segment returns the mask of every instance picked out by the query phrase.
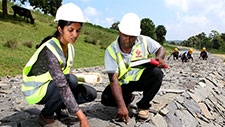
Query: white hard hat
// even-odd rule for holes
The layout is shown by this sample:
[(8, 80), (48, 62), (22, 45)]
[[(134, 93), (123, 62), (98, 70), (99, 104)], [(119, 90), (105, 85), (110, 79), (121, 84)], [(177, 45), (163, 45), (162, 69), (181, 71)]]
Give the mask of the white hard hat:
[(75, 22), (87, 22), (84, 19), (83, 13), (81, 9), (76, 5), (72, 3), (68, 3), (66, 4), (65, 4), (59, 7), (56, 13), (56, 17), (55, 17), (54, 21), (57, 22), (60, 20), (70, 21)]
[(118, 26), (121, 33), (122, 32), (124, 34), (132, 36), (139, 36), (141, 31), (140, 24), (140, 18), (134, 13), (128, 13), (124, 15), (121, 20)]

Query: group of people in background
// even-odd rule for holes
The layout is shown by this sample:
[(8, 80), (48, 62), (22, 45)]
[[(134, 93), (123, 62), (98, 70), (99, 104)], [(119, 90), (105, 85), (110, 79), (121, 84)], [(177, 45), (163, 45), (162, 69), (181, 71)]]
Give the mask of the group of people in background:
[[(187, 62), (192, 61), (193, 63), (193, 49), (191, 48), (187, 51), (186, 51), (181, 54), (180, 55), (179, 50), (178, 48), (174, 48), (174, 50), (167, 59), (168, 61), (172, 55), (173, 56), (173, 60), (178, 60), (180, 58), (182, 62)], [(208, 52), (207, 52), (205, 47), (202, 47), (202, 49), (199, 56), (199, 59), (206, 60), (207, 60), (208, 56)]]

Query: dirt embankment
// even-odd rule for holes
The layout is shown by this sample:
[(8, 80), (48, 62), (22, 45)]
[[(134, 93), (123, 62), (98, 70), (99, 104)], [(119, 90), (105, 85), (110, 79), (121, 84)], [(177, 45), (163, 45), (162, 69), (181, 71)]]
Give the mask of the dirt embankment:
[(223, 60), (224, 65), (225, 63), (225, 54), (213, 54), (215, 55), (222, 58)]
[(215, 55), (225, 59), (225, 54), (215, 54)]

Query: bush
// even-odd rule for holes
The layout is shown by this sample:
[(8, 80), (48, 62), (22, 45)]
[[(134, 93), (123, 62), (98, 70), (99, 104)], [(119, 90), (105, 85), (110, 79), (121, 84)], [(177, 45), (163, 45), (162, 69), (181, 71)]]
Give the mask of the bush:
[(18, 48), (18, 42), (14, 39), (12, 40), (10, 40), (5, 43), (4, 46), (9, 48), (14, 49)]
[(97, 40), (93, 37), (87, 36), (84, 38), (84, 42), (89, 43), (95, 45), (97, 45)]
[(29, 48), (32, 48), (33, 44), (32, 42), (25, 42), (23, 45)]

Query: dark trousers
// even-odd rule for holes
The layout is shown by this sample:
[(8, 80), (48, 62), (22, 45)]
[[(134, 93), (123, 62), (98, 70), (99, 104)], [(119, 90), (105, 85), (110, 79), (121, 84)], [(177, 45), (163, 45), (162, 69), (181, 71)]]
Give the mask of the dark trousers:
[(207, 60), (208, 56), (206, 52), (204, 51), (203, 50), (200, 54), (200, 57), (198, 57), (204, 59), (202, 60)]
[[(54, 115), (54, 112), (60, 112), (61, 110), (66, 108), (62, 100), (57, 86), (56, 86), (54, 81), (51, 81), (48, 87), (46, 95), (44, 97), (38, 104), (45, 104), (45, 105), (41, 112), (44, 115), (42, 116), (50, 117)], [(71, 74), (65, 75), (66, 77), (66, 79), (75, 98), (78, 104), (81, 104), (86, 102), (90, 102), (94, 100), (96, 98), (97, 94), (95, 89), (87, 85), (79, 84), (78, 83), (77, 77)]]
[(173, 60), (177, 60), (179, 56), (178, 57), (178, 53), (177, 55), (173, 55)]
[[(123, 97), (126, 104), (129, 104), (131, 97), (130, 99), (130, 94), (134, 91), (143, 91), (143, 98), (138, 102), (137, 103), (137, 107), (141, 109), (148, 109), (150, 106), (150, 102), (154, 97), (159, 90), (162, 83), (163, 73), (160, 68), (156, 67), (149, 67), (147, 68), (146, 68), (138, 81), (132, 81), (128, 83), (130, 84), (123, 84), (121, 85), (122, 89)], [(101, 103), (106, 106), (110, 106), (117, 107), (117, 104), (112, 94), (111, 89), (109, 84), (105, 89), (102, 94), (102, 98)]]
[(174, 60), (178, 59), (179, 53), (180, 52), (174, 52), (173, 55), (173, 60)]

